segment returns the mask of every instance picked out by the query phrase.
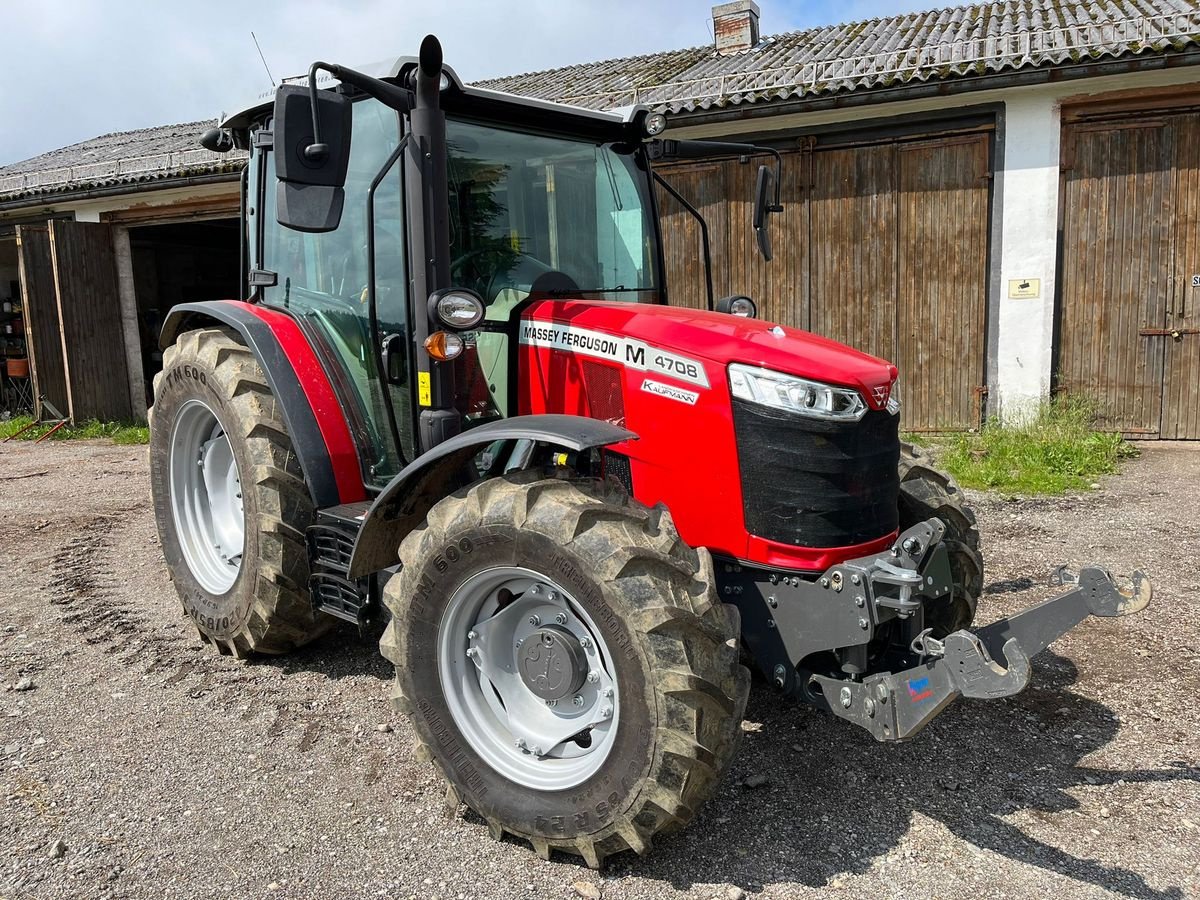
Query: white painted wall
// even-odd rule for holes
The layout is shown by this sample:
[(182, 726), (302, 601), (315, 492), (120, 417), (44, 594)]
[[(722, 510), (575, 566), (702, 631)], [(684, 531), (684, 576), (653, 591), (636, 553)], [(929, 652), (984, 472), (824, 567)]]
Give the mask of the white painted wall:
[[(1049, 393), (1051, 375), (1058, 212), (1060, 125), (1060, 103), (1055, 96), (1041, 92), (1015, 95), (1005, 100), (1005, 140), (1002, 164), (1002, 203), (997, 205), (1001, 228), (998, 332), (996, 347), (996, 409), (1005, 420), (1017, 420), (1034, 410)], [(1017, 299), (1010, 297), (1010, 282), (1032, 285), (1035, 278), (1041, 289), (1036, 298)]]
[[(1003, 145), (995, 164), (993, 215), (999, 217), (999, 247), (993, 247), (993, 266), (999, 265), (999, 279), (993, 271), (988, 306), (997, 311), (994, 357), (989, 368), (991, 408), (1008, 420), (1020, 419), (1049, 395), (1053, 353), (1061, 117), (1062, 104), (1109, 92), (1200, 84), (1200, 67), (1110, 76), (1045, 85), (1008, 88), (843, 109), (784, 115), (739, 122), (667, 129), (669, 137), (715, 137), (749, 131), (785, 131), (833, 124), (864, 125), (875, 119), (892, 119), (912, 114), (999, 103), (1004, 107)], [(1009, 299), (1009, 280), (1040, 279), (1040, 295), (1033, 299)]]

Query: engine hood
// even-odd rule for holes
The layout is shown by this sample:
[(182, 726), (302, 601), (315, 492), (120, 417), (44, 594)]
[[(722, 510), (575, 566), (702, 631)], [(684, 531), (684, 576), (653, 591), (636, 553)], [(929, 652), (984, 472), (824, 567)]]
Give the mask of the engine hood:
[(534, 303), (523, 312), (522, 321), (565, 325), (618, 338), (633, 339), (658, 348), (705, 361), (714, 376), (724, 380), (723, 370), (730, 363), (743, 363), (858, 390), (873, 409), (885, 406), (898, 370), (891, 363), (806, 331), (721, 313), (656, 305), (583, 300), (549, 300)]

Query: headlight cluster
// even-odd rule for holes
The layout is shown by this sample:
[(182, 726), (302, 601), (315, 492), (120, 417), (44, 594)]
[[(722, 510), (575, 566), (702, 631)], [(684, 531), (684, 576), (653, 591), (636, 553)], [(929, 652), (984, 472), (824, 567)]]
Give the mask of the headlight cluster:
[(859, 421), (867, 411), (866, 403), (857, 391), (813, 381), (765, 369), (739, 364), (731, 364), (729, 368), (730, 388), (734, 396), (747, 401), (815, 418), (840, 421)]

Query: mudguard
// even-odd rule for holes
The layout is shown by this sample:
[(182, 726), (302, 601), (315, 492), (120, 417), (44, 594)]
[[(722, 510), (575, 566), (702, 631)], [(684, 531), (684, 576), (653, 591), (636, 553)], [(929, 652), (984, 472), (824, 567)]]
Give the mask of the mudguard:
[(530, 440), (578, 452), (638, 438), (635, 433), (601, 420), (562, 414), (542, 414), (512, 417), (483, 425), (457, 435), (421, 455), (393, 478), (364, 515), (354, 546), (349, 567), (349, 578), (359, 578), (395, 564), (397, 550), (405, 535), (420, 523), (431, 507), (450, 492), (452, 483), (469, 461), (488, 445), (498, 440)]
[(236, 330), (261, 365), (281, 412), (314, 504), (319, 508), (365, 500), (366, 494), (355, 444), (336, 394), (316, 354), (296, 322), (285, 313), (265, 307), (238, 301), (183, 303), (172, 308), (165, 321), (160, 336), (160, 348), (170, 346), (184, 330), (220, 323)]

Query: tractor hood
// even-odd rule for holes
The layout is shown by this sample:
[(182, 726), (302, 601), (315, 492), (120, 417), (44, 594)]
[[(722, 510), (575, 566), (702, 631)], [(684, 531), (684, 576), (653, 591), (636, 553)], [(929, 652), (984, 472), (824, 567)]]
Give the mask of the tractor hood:
[[(546, 300), (529, 305), (522, 316), (521, 343), (538, 343), (598, 356), (608, 356), (626, 365), (639, 357), (639, 345), (672, 352), (656, 372), (668, 378), (677, 373), (685, 383), (696, 379), (688, 377), (687, 360), (702, 361), (710, 379), (725, 381), (724, 369), (731, 363), (742, 363), (858, 390), (873, 409), (884, 407), (898, 372), (894, 365), (839, 343), (804, 331), (723, 313), (646, 304), (583, 300)], [(597, 334), (611, 339), (597, 341)]]

